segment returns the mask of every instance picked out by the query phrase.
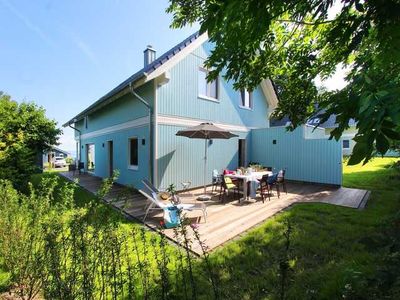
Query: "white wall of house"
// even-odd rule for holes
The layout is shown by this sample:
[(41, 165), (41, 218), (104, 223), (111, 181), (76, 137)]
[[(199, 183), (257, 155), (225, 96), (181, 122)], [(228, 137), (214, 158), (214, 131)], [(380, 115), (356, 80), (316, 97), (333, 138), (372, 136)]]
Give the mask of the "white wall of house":
[[(357, 132), (357, 130), (355, 126), (353, 126), (348, 129), (345, 130), (342, 135), (342, 152), (343, 156), (348, 156), (352, 154), (353, 149), (355, 145), (355, 141), (353, 139), (355, 136)], [(329, 136), (333, 128), (326, 128), (326, 134)]]

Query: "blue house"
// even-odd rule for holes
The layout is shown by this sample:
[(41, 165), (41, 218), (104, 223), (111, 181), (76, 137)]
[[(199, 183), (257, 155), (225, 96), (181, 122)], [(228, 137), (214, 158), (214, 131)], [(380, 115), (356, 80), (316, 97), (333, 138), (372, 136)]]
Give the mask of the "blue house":
[[(212, 170), (234, 169), (240, 166), (245, 166), (251, 161), (255, 161), (278, 168), (287, 168), (288, 179), (335, 184), (341, 184), (341, 144), (311, 133), (304, 125), (291, 134), (280, 128), (270, 129), (269, 116), (276, 107), (278, 100), (271, 82), (265, 79), (254, 91), (234, 91), (232, 82), (227, 82), (220, 76), (217, 80), (207, 83), (206, 78), (208, 70), (203, 65), (213, 47), (206, 34), (195, 33), (157, 59), (156, 52), (150, 45), (144, 52), (144, 67), (69, 121), (63, 126), (69, 126), (75, 130), (78, 160), (84, 163), (86, 171), (100, 177), (107, 177), (117, 168), (120, 173), (118, 183), (140, 187), (142, 178), (149, 178), (156, 186), (165, 187), (173, 182), (179, 189), (183, 181), (192, 181), (192, 187), (203, 185), (203, 161), (204, 141), (175, 136), (176, 131), (205, 122), (211, 122), (238, 135), (238, 137), (228, 140), (211, 140), (208, 146), (208, 165), (211, 183)], [(304, 144), (316, 149), (301, 154), (285, 148), (285, 141), (296, 141), (299, 150)], [(313, 155), (310, 166), (301, 165), (306, 160), (302, 156)], [(324, 174), (320, 174), (316, 167), (323, 169)], [(326, 157), (330, 152), (338, 155)], [(319, 153), (320, 158), (316, 159), (314, 153)]]

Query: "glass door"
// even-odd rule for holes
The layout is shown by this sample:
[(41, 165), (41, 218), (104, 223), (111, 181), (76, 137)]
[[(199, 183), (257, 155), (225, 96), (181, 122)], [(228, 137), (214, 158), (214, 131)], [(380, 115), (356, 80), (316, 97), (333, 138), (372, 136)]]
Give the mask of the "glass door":
[(87, 168), (88, 172), (94, 172), (95, 170), (95, 145), (93, 144), (88, 144), (86, 145), (87, 153)]

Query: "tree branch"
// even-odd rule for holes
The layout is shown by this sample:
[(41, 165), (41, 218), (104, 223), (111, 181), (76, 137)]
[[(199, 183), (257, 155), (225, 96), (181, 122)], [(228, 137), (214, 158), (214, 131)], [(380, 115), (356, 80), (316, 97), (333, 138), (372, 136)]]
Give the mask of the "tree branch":
[(320, 25), (334, 22), (335, 20), (329, 20), (317, 22), (309, 22), (293, 20), (279, 19), (275, 20), (278, 22), (294, 23), (300, 25), (307, 25), (309, 26)]

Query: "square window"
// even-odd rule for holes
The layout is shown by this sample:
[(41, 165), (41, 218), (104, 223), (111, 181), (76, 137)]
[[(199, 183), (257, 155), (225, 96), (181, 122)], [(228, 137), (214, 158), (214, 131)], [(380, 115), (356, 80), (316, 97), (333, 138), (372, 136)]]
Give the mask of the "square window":
[(342, 144), (343, 149), (349, 149), (350, 148), (350, 144), (349, 140), (344, 140), (343, 139)]
[(217, 79), (210, 82), (207, 82), (207, 77), (209, 73), (209, 71), (203, 68), (199, 68), (198, 75), (198, 90), (199, 96), (207, 97), (209, 98), (218, 99), (218, 81)]
[(129, 166), (132, 167), (137, 167), (138, 165), (138, 139), (136, 138), (130, 138), (129, 141)]

